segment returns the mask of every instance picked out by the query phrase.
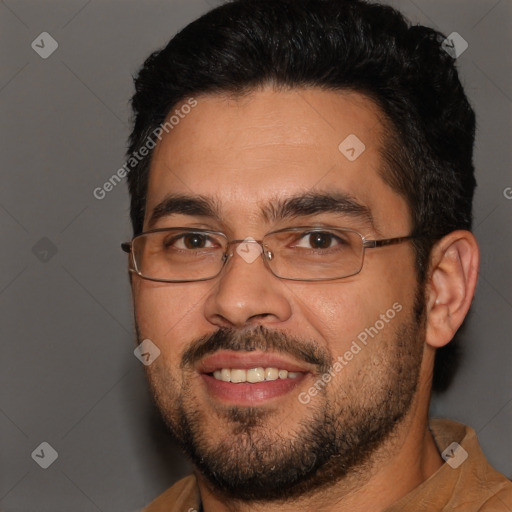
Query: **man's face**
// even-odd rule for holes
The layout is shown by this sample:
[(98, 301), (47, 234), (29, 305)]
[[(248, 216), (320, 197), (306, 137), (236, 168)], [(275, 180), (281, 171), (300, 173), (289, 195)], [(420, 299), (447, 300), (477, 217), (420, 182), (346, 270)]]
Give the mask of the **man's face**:
[[(148, 368), (148, 380), (164, 418), (202, 472), (219, 489), (245, 499), (285, 497), (342, 476), (355, 467), (362, 466), (409, 409), (415, 392), (423, 349), (423, 330), (418, 324), (414, 301), (418, 298), (413, 249), (409, 243), (367, 250), (361, 273), (341, 280), (306, 282), (278, 279), (267, 269), (261, 256), (250, 263), (235, 249), (219, 277), (204, 282), (162, 283), (132, 277), (139, 342), (149, 337), (162, 353)], [(278, 92), (268, 88), (234, 100), (217, 94), (197, 97), (197, 105), (159, 143), (152, 158), (144, 230), (176, 226), (223, 231), (230, 240), (251, 237), (259, 241), (269, 231), (298, 226), (350, 227), (370, 239), (398, 237), (411, 233), (410, 215), (405, 200), (392, 190), (379, 175), (384, 163), (379, 152), (385, 132), (374, 103), (359, 94), (321, 91), (312, 89)], [(210, 201), (216, 216), (201, 215), (194, 209), (167, 214), (151, 222), (153, 210), (171, 194)], [(278, 208), (289, 199), (314, 194), (349, 199), (363, 207), (360, 211), (332, 211), (327, 201), (289, 203), (290, 208)], [(258, 375), (252, 368), (268, 368), (264, 382), (229, 382)], [(366, 147), (357, 157), (360, 146), (337, 147), (353, 133)], [(288, 370), (293, 378), (275, 378), (278, 370)]]

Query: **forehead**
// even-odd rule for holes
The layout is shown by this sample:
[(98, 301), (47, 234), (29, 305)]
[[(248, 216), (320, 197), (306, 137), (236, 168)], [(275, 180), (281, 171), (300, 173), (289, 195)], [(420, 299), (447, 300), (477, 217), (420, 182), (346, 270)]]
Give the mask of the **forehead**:
[(408, 215), (404, 200), (385, 183), (379, 174), (384, 164), (380, 153), (385, 131), (381, 113), (372, 101), (358, 93), (307, 89), (277, 90), (268, 87), (237, 97), (217, 94), (198, 96), (195, 108), (181, 110), (178, 104), (170, 115), (179, 111), (179, 122), (174, 118), (173, 128), (163, 136), (154, 151), (150, 169), (145, 224), (146, 229), (153, 210), (170, 194), (211, 198), (226, 223), (247, 222), (270, 222), (269, 216), (265, 214), (276, 200), (314, 192), (342, 194), (370, 209), (378, 226), (385, 211), (389, 210), (387, 222), (390, 226), (407, 223)]

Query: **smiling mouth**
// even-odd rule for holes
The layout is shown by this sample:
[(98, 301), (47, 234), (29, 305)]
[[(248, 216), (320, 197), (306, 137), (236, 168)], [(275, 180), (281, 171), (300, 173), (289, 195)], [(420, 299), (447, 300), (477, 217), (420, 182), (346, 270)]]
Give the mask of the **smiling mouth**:
[(219, 369), (209, 374), (219, 381), (234, 383), (259, 383), (269, 381), (274, 381), (280, 379), (296, 379), (305, 374), (302, 372), (292, 372), (287, 370), (274, 367), (268, 367), (266, 368), (260, 367), (248, 369), (226, 368)]
[(224, 350), (206, 357), (197, 364), (196, 369), (203, 381), (204, 389), (209, 397), (218, 400), (222, 403), (243, 406), (263, 405), (268, 400), (283, 397), (299, 387), (310, 372), (306, 364), (292, 360), (280, 354), (258, 351), (234, 351)]

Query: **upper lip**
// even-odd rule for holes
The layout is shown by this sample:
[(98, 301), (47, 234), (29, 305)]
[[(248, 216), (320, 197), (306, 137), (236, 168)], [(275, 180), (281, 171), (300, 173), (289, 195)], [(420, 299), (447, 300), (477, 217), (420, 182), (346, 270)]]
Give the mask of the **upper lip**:
[(200, 373), (210, 373), (223, 368), (250, 369), (260, 367), (267, 368), (271, 367), (286, 370), (290, 372), (308, 372), (307, 363), (299, 363), (291, 360), (282, 355), (268, 352), (254, 351), (220, 351), (201, 360), (198, 365), (198, 369)]

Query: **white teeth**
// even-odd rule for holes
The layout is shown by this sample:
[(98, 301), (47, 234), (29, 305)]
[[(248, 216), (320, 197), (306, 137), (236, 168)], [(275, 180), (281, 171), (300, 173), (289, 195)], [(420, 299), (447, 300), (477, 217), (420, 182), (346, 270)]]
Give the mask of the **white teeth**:
[(303, 374), (300, 372), (291, 372), (273, 367), (266, 368), (260, 367), (249, 369), (249, 370), (224, 368), (214, 371), (213, 374), (214, 378), (225, 382), (240, 383), (246, 382), (253, 383), (257, 383), (267, 381), (271, 381), (279, 379), (297, 378)]
[(247, 373), (245, 369), (231, 369), (231, 382), (233, 383), (237, 383), (246, 382), (247, 378)]
[(263, 382), (265, 379), (265, 369), (261, 367), (257, 368), (251, 369), (248, 369), (246, 373), (247, 382), (254, 383), (259, 382)]
[(279, 372), (277, 368), (266, 368), (265, 371), (265, 380), (270, 381), (277, 380), (279, 376)]

